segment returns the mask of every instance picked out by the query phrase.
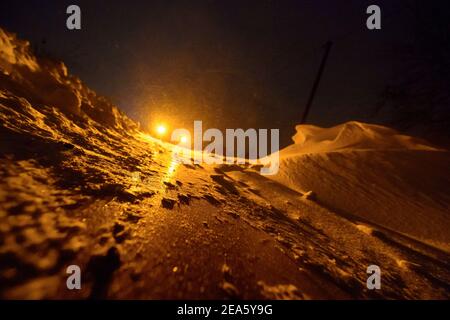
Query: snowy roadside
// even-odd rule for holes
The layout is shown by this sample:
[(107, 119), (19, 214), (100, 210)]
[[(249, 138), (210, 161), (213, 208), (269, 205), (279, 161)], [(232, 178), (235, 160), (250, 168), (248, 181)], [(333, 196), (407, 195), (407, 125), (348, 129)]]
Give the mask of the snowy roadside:
[[(296, 179), (279, 183), (262, 176), (247, 166), (215, 166), (182, 164), (173, 156), (173, 147), (143, 135), (135, 124), (104, 98), (99, 97), (66, 71), (62, 64), (37, 60), (29, 51), (28, 44), (2, 32), (0, 38), (2, 42), (0, 60), (0, 202), (0, 297), (5, 298), (135, 298), (230, 299), (421, 298), (449, 298), (450, 260), (447, 253), (389, 231), (399, 226), (387, 224), (384, 214), (380, 223), (374, 216), (366, 216), (367, 223), (351, 219), (342, 206), (332, 207), (328, 199), (349, 186), (349, 182), (368, 183), (361, 177), (372, 178), (370, 168), (362, 165), (371, 159), (387, 165), (372, 172), (382, 182), (390, 165), (383, 152), (357, 163), (351, 152), (339, 168), (342, 177), (321, 176), (339, 161), (318, 162), (311, 156), (295, 156), (293, 165), (279, 168)], [(376, 198), (366, 188), (357, 186), (360, 192), (352, 191), (343, 200), (362, 207), (383, 209), (383, 202), (369, 202)], [(66, 286), (66, 267), (73, 264), (80, 266), (84, 278), (81, 291), (69, 291)], [(367, 267), (373, 263), (382, 267), (383, 290), (367, 290)], [(424, 216), (434, 234), (449, 223), (438, 205), (433, 205), (433, 212)], [(410, 205), (428, 205), (425, 196), (436, 202), (433, 194), (417, 197), (396, 196), (392, 202), (407, 211)], [(382, 186), (386, 192), (399, 192), (405, 185), (398, 182)], [(425, 186), (432, 183), (441, 169), (433, 163), (436, 171), (429, 181), (420, 176), (417, 181)], [(413, 230), (427, 230), (420, 221), (411, 223)], [(433, 240), (445, 242), (449, 229), (438, 239), (426, 238), (426, 242)], [(302, 194), (302, 190), (314, 190), (317, 196)], [(443, 178), (441, 189), (445, 193), (448, 181)], [(318, 182), (303, 189), (305, 181)], [(378, 229), (375, 223), (386, 226)]]

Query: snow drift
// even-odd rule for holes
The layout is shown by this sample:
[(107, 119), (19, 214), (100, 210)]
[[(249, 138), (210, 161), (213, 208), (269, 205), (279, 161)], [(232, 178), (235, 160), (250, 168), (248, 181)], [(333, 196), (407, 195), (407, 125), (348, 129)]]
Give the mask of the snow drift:
[(283, 150), (282, 155), (286, 157), (290, 154), (305, 153), (314, 153), (338, 151), (349, 150), (402, 150), (406, 149), (415, 150), (438, 150), (420, 139), (400, 134), (394, 130), (383, 126), (363, 123), (352, 121), (330, 128), (322, 128), (311, 125), (300, 125), (296, 127), (297, 133), (292, 137), (294, 144)]
[(381, 126), (355, 122), (349, 122), (330, 128), (322, 128), (310, 125), (300, 125), (296, 127), (297, 133), (293, 136), (294, 144), (280, 151), (280, 172), (271, 178), (301, 192), (313, 191), (316, 195), (317, 201), (330, 209), (357, 220), (364, 221), (395, 231), (445, 250), (450, 250), (450, 225), (449, 212), (450, 196), (448, 192), (450, 184), (450, 153), (434, 147), (422, 140), (400, 134), (392, 129)]

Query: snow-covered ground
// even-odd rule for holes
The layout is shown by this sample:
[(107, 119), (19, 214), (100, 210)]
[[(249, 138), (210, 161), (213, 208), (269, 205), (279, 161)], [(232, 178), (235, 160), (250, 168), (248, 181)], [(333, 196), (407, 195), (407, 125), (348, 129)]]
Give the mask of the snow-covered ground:
[[(280, 175), (269, 179), (247, 165), (215, 166), (181, 164), (174, 155), (174, 147), (147, 135), (105, 98), (100, 97), (69, 73), (63, 64), (35, 58), (27, 43), (0, 29), (0, 297), (5, 298), (148, 298), (227, 299), (426, 298), (449, 298), (450, 278), (448, 196), (448, 154), (415, 139), (399, 136), (390, 129), (351, 122), (332, 129), (300, 128), (293, 146), (281, 151)], [(66, 267), (73, 264), (81, 266), (83, 282), (81, 292), (66, 289)], [(367, 266), (377, 264), (382, 269), (382, 290), (371, 291), (366, 288)]]

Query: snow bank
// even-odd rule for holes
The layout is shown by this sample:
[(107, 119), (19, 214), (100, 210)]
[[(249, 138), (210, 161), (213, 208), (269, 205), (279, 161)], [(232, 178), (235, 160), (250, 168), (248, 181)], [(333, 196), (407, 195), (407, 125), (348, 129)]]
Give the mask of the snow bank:
[(29, 52), (30, 43), (26, 41), (18, 39), (12, 34), (6, 32), (0, 28), (0, 68), (6, 72), (11, 73), (15, 66), (20, 66), (25, 67), (33, 71), (37, 71), (39, 68), (38, 64), (36, 60)]
[[(137, 126), (130, 120), (105, 98), (100, 96), (88, 88), (76, 77), (69, 74), (65, 65), (61, 62), (35, 57), (32, 52), (29, 42), (21, 40), (14, 35), (0, 28), (0, 91), (9, 97), (13, 96), (23, 98), (36, 109), (42, 109), (46, 107), (56, 108), (69, 117), (88, 118), (108, 127), (118, 129), (133, 128)], [(16, 108), (21, 108), (19, 103)]]
[(331, 128), (321, 128), (309, 125), (299, 125), (293, 139), (295, 143), (280, 151), (280, 167), (278, 175), (269, 177), (300, 192), (313, 191), (317, 196), (317, 201), (323, 205), (340, 214), (401, 233), (445, 250), (450, 251), (450, 219), (448, 209), (450, 205), (450, 176), (448, 168), (450, 167), (450, 152), (433, 147), (422, 140), (400, 134), (394, 130), (385, 127), (356, 122), (350, 122)]

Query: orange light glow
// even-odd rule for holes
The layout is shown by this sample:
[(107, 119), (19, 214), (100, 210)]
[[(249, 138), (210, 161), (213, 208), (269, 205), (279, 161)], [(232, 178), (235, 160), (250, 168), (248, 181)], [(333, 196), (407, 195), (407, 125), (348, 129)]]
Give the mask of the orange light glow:
[(156, 131), (159, 136), (161, 136), (165, 135), (167, 131), (167, 127), (164, 125), (161, 124), (156, 127)]

